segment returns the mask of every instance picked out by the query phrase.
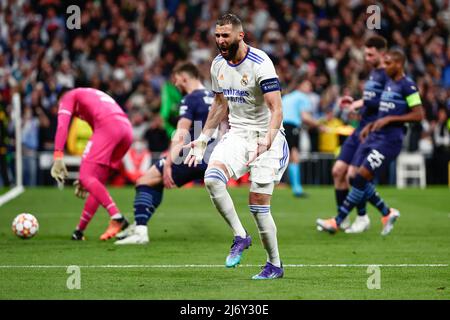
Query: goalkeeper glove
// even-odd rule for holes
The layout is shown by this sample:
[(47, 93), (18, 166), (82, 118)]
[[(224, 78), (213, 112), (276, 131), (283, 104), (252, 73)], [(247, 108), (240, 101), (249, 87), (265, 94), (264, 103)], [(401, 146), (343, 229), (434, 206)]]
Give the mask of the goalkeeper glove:
[(63, 184), (66, 177), (67, 179), (68, 175), (68, 172), (63, 160), (63, 153), (60, 151), (55, 151), (54, 156), (54, 162), (52, 166), (50, 171), (51, 175), (59, 184)]
[(78, 198), (85, 199), (87, 195), (88, 192), (82, 186), (79, 180), (75, 180), (73, 184), (75, 188), (75, 192), (74, 193)]

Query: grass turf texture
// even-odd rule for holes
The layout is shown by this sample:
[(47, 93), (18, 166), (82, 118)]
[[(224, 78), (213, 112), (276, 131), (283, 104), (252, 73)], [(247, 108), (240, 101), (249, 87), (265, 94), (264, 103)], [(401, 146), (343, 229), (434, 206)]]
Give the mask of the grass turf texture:
[[(450, 299), (450, 267), (381, 267), (381, 290), (367, 289), (367, 267), (335, 267), (321, 268), (311, 267), (285, 267), (285, 278), (271, 281), (251, 281), (251, 276), (259, 272), (259, 267), (221, 268), (87, 268), (82, 266), (103, 265), (183, 265), (188, 264), (223, 265), (231, 244), (232, 236), (228, 227), (212, 205), (206, 191), (202, 188), (170, 190), (165, 192), (163, 203), (150, 222), (150, 244), (145, 246), (114, 246), (113, 241), (101, 242), (98, 238), (107, 226), (108, 216), (101, 208), (86, 231), (87, 242), (79, 242), (68, 240), (78, 221), (83, 202), (73, 196), (70, 188), (60, 191), (54, 188), (29, 189), (18, 198), (0, 208), (0, 265), (42, 265), (81, 265), (81, 290), (68, 290), (65, 284), (69, 276), (64, 268), (0, 268), (0, 299)], [(325, 218), (335, 215), (334, 194), (332, 189), (307, 187), (309, 197), (304, 199), (293, 198), (289, 189), (282, 188), (276, 189), (272, 204), (272, 209), (278, 229), (280, 253), (284, 264), (450, 264), (450, 214), (447, 188), (439, 188), (398, 190), (389, 188), (380, 188), (381, 194), (388, 204), (401, 210), (401, 216), (392, 233), (384, 238), (380, 236), (381, 224), (379, 215), (373, 207), (368, 207), (372, 225), (368, 232), (355, 235), (340, 233), (333, 236), (315, 231), (315, 220), (319, 217)], [(248, 188), (237, 188), (230, 191), (243, 223), (253, 238), (253, 245), (244, 254), (241, 264), (262, 265), (266, 258), (253, 220), (247, 206)], [(14, 216), (22, 212), (30, 212), (38, 218), (40, 225), (39, 233), (32, 240), (22, 240), (12, 234), (10, 226)], [(119, 207), (132, 221), (133, 188), (109, 189)]]

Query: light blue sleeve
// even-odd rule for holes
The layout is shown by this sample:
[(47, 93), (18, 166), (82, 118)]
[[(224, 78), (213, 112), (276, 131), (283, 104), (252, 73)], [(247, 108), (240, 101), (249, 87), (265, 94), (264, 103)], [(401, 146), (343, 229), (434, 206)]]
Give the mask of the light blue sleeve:
[(300, 97), (299, 98), (298, 104), (299, 106), (299, 112), (312, 112), (312, 104), (309, 98), (305, 95), (304, 95)]

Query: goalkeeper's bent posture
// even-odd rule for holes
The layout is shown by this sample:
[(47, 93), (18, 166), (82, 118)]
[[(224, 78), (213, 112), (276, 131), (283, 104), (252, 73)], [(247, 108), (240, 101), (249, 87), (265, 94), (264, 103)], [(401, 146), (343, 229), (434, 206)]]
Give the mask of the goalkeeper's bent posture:
[(117, 170), (124, 156), (132, 143), (132, 127), (127, 116), (113, 98), (101, 91), (91, 88), (77, 88), (68, 91), (61, 98), (59, 102), (58, 119), (58, 125), (55, 140), (54, 161), (50, 175), (59, 182), (63, 184), (68, 172), (63, 160), (65, 143), (67, 139), (68, 129), (72, 116), (76, 116), (83, 120), (87, 121), (93, 130), (93, 134), (84, 151), (80, 167), (79, 179), (75, 183), (76, 188), (75, 192), (77, 196), (82, 197), (89, 193), (85, 203), (79, 223), (72, 236), (72, 240), (84, 240), (83, 232), (101, 204), (106, 209), (111, 218), (108, 228), (101, 236), (100, 240), (106, 240), (115, 236), (118, 232), (127, 227), (128, 223), (119, 210), (106, 189), (105, 185), (111, 170)]

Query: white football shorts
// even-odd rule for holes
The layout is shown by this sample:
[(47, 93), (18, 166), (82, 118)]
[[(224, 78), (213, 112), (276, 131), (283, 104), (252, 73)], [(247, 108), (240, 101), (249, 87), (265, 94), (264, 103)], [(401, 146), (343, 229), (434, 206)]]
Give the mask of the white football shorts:
[(223, 163), (226, 167), (230, 178), (238, 179), (246, 173), (250, 171), (250, 181), (262, 184), (275, 183), (279, 183), (286, 168), (287, 168), (289, 160), (289, 150), (283, 129), (280, 129), (275, 138), (270, 149), (259, 156), (249, 167), (245, 165), (248, 160), (250, 155), (256, 150), (258, 138), (263, 138), (267, 132), (232, 128), (221, 139), (215, 147), (208, 162), (217, 161)]

